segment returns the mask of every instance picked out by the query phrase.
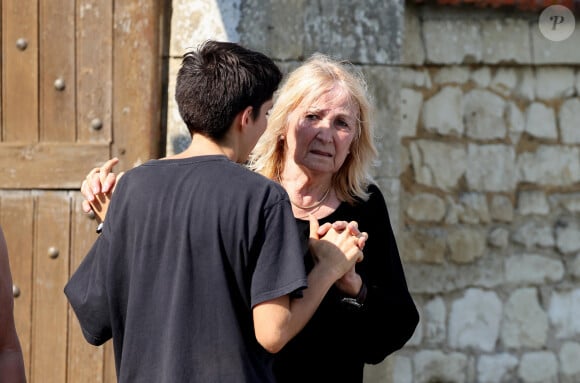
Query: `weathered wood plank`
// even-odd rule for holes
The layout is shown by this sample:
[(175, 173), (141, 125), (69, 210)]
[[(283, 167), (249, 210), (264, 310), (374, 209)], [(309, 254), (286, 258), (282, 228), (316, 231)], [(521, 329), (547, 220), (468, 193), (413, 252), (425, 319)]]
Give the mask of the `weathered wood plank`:
[(115, 364), (114, 355), (114, 348), (112, 342), (108, 342), (104, 345), (105, 349), (105, 354), (104, 383), (117, 383)]
[(91, 168), (100, 164), (109, 157), (110, 150), (108, 144), (96, 145), (90, 145), (51, 143), (41, 143), (32, 145), (14, 144), (0, 144), (0, 188), (7, 189), (22, 189), (26, 188), (37, 189), (79, 189), (82, 181)]
[(40, 84), (40, 141), (63, 142), (73, 142), (77, 139), (75, 130), (76, 124), (75, 98), (76, 88), (75, 63), (75, 0), (40, 0), (39, 24), (41, 29), (41, 48), (39, 52)]
[[(85, 382), (98, 383), (103, 382), (104, 360), (104, 346), (98, 347), (93, 346), (88, 343), (83, 336), (78, 320), (69, 305), (68, 348), (67, 367), (68, 365), (67, 381), (71, 383), (78, 382)], [(82, 211), (81, 203), (83, 198), (79, 191), (73, 194), (73, 202), (71, 216), (71, 257), (69, 276), (76, 270), (94, 242), (97, 236), (95, 232), (96, 225), (96, 221), (92, 219)]]
[(18, 1), (2, 1), (2, 48), (3, 74), (2, 121), (3, 131), (1, 140), (6, 141), (37, 142), (39, 137), (38, 128), (38, 28), (38, 0), (20, 0)]
[(68, 192), (40, 192), (36, 198), (37, 202), (37, 208), (35, 220), (35, 249), (33, 265), (33, 297), (32, 314), (33, 318), (32, 335), (31, 363), (33, 367), (30, 379), (34, 382), (66, 382), (67, 322), (67, 309), (68, 305), (63, 290), (64, 284), (68, 281), (70, 234), (70, 196)]
[(113, 122), (115, 129), (115, 137), (113, 145), (113, 155), (118, 156), (120, 160), (119, 168), (129, 169), (152, 158), (158, 157), (160, 136), (161, 66), (159, 29), (162, 2), (147, 0), (119, 0), (114, 2), (114, 84), (123, 84), (114, 87), (113, 102), (114, 107)]
[[(112, 135), (112, 119), (113, 68), (113, 41), (113, 0), (78, 0), (76, 13), (77, 23), (77, 135), (79, 142), (110, 142)], [(123, 87), (125, 82), (120, 83)]]

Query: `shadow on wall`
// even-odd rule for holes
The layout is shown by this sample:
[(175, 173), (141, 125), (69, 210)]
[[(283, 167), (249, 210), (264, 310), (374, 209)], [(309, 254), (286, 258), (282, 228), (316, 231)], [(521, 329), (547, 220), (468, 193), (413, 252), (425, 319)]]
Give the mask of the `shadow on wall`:
[(185, 150), (189, 146), (191, 142), (191, 138), (189, 136), (185, 135), (177, 135), (179, 136), (174, 136), (171, 140), (171, 145), (173, 149), (173, 152), (177, 154)]

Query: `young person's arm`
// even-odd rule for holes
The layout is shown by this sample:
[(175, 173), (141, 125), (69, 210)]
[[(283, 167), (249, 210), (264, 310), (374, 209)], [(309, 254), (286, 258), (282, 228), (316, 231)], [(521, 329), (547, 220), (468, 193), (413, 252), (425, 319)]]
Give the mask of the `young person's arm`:
[[(338, 222), (332, 225), (327, 223), (320, 228), (316, 219), (311, 217), (310, 243), (311, 251), (316, 260), (316, 265), (308, 276), (308, 288), (303, 291), (303, 296), (298, 299), (292, 299), (287, 295), (258, 304), (253, 309), (254, 326), (256, 338), (263, 347), (270, 352), (276, 353), (305, 326), (316, 310), (332, 285), (347, 274), (352, 272), (355, 263), (360, 262), (363, 256), (361, 250), (364, 246), (367, 237), (366, 233), (360, 233), (356, 223)], [(81, 192), (85, 198), (82, 209), (86, 212), (93, 211), (99, 222), (104, 221), (110, 200), (110, 196), (122, 173), (117, 176), (111, 171), (118, 161), (116, 158), (107, 161), (102, 167), (92, 169), (81, 186)]]
[(315, 266), (308, 275), (308, 288), (304, 290), (302, 298), (292, 299), (287, 295), (258, 304), (253, 308), (254, 329), (257, 340), (266, 350), (272, 353), (276, 353), (302, 329), (310, 319), (333, 284), (352, 268), (355, 263), (361, 261), (363, 257), (360, 247), (361, 243), (364, 245), (365, 236), (357, 236), (352, 234), (356, 224), (350, 223), (349, 229), (338, 232), (332, 228), (328, 232), (323, 238), (319, 239), (317, 234), (318, 224), (315, 218), (311, 217), (310, 242), (311, 251), (315, 256)]
[(26, 382), (24, 363), (21, 347), (16, 331), (13, 313), (13, 308), (14, 304), (12, 292), (12, 279), (9, 264), (7, 247), (3, 233), (0, 227), (0, 382), (13, 383), (21, 383)]

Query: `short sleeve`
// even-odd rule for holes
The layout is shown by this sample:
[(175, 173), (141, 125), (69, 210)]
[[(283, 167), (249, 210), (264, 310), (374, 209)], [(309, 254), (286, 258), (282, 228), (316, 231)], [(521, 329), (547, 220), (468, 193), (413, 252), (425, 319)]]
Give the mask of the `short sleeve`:
[(85, 339), (91, 344), (98, 346), (109, 340), (112, 336), (106, 286), (105, 287), (106, 269), (105, 261), (108, 251), (108, 243), (104, 237), (100, 236), (64, 288), (64, 292), (67, 297), (80, 324)]
[(288, 201), (283, 200), (265, 210), (265, 224), (263, 242), (252, 278), (251, 295), (251, 303), (252, 307), (260, 303), (307, 288), (307, 278), (304, 263), (304, 256), (295, 219)]

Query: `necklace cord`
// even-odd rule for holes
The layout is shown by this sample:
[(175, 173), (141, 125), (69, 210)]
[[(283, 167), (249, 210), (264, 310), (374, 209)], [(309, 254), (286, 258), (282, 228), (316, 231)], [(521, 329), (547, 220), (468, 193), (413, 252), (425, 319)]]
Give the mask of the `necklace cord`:
[(296, 207), (302, 210), (310, 210), (316, 208), (322, 204), (327, 198), (329, 194), (331, 187), (329, 187), (326, 191), (321, 199), (310, 206), (302, 206), (297, 204), (290, 199), (291, 204)]

